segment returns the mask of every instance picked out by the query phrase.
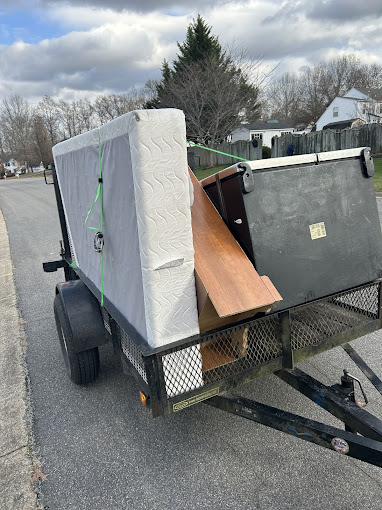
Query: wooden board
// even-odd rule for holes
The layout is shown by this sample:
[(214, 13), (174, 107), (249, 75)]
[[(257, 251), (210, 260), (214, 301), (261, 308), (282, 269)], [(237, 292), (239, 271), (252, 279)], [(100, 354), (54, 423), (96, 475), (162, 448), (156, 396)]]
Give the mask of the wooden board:
[(202, 371), (204, 372), (235, 361), (246, 356), (248, 347), (248, 326), (243, 329), (232, 332), (229, 338), (226, 336), (202, 343), (200, 346), (200, 350), (202, 358)]
[(270, 311), (272, 306), (268, 305), (253, 310), (253, 309), (233, 315), (222, 317), (219, 316), (197, 272), (195, 272), (195, 277), (197, 294), (199, 318), (199, 327), (201, 333), (214, 329), (229, 325), (229, 324), (253, 317), (257, 313)]
[[(199, 277), (202, 286), (197, 287), (199, 313), (200, 315), (208, 297), (217, 313), (218, 317), (223, 318), (258, 309), (268, 309), (282, 298), (268, 278), (261, 278), (233, 236), (192, 172), (190, 171), (191, 178), (194, 188), (194, 202), (191, 208), (193, 236), (195, 255), (195, 268), (197, 276), (197, 286)], [(232, 322), (239, 319), (232, 318)]]

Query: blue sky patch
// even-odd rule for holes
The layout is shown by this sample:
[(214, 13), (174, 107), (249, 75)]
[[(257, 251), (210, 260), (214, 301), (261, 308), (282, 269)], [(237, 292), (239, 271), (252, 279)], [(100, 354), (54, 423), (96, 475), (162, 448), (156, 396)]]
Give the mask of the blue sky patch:
[(42, 10), (22, 10), (16, 9), (8, 10), (0, 9), (0, 44), (5, 45), (10, 45), (17, 41), (21, 40), (27, 43), (35, 44), (44, 39), (49, 39), (62, 36), (66, 33), (56, 24), (48, 21), (44, 21), (45, 16)]

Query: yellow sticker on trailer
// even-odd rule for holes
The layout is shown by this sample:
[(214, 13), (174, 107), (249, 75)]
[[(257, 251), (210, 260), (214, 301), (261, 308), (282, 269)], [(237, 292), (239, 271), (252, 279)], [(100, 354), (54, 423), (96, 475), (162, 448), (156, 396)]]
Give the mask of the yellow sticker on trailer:
[(185, 408), (198, 403), (209, 398), (210, 398), (219, 394), (219, 389), (218, 387), (196, 395), (182, 401), (173, 404), (173, 412), (176, 412), (181, 410)]
[(320, 238), (326, 237), (326, 230), (324, 221), (319, 223), (309, 225), (310, 232), (311, 238), (312, 240)]

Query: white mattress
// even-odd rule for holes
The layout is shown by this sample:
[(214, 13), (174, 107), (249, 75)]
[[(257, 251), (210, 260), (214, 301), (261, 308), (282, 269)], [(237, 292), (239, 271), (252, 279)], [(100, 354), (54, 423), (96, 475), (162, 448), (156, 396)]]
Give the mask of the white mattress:
[(147, 341), (150, 346), (157, 347), (186, 338), (199, 332), (194, 272), (194, 257), (190, 205), (191, 200), (187, 164), (185, 121), (182, 111), (172, 109), (133, 111), (97, 129), (58, 144), (53, 149), (58, 178), (76, 263), (83, 273), (101, 290), (101, 269), (100, 254), (95, 251), (93, 245), (95, 231), (86, 227), (99, 228), (100, 218), (99, 200), (95, 205), (85, 226), (85, 217), (94, 200), (98, 184), (99, 165), (98, 160), (98, 139), (101, 139), (103, 188), (103, 228), (105, 244), (103, 250), (104, 294)]

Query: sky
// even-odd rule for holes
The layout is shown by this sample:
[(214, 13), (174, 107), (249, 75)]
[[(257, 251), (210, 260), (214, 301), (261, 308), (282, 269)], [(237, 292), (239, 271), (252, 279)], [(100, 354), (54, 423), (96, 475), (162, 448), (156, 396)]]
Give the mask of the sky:
[(287, 71), (297, 71), (326, 59), (349, 53), (355, 54), (365, 63), (382, 63), (382, 0), (242, 0), (108, 0), (0, 0), (0, 100), (12, 94), (18, 93), (32, 103), (36, 103), (45, 95), (69, 101), (84, 98), (92, 100), (100, 93), (126, 93), (133, 88), (142, 86), (148, 79), (158, 79), (163, 58), (171, 62), (177, 55), (177, 42), (184, 42), (187, 26), (200, 14), (211, 27), (223, 46), (236, 46), (246, 50), (249, 58), (261, 61), (266, 72), (277, 67), (273, 75)]

